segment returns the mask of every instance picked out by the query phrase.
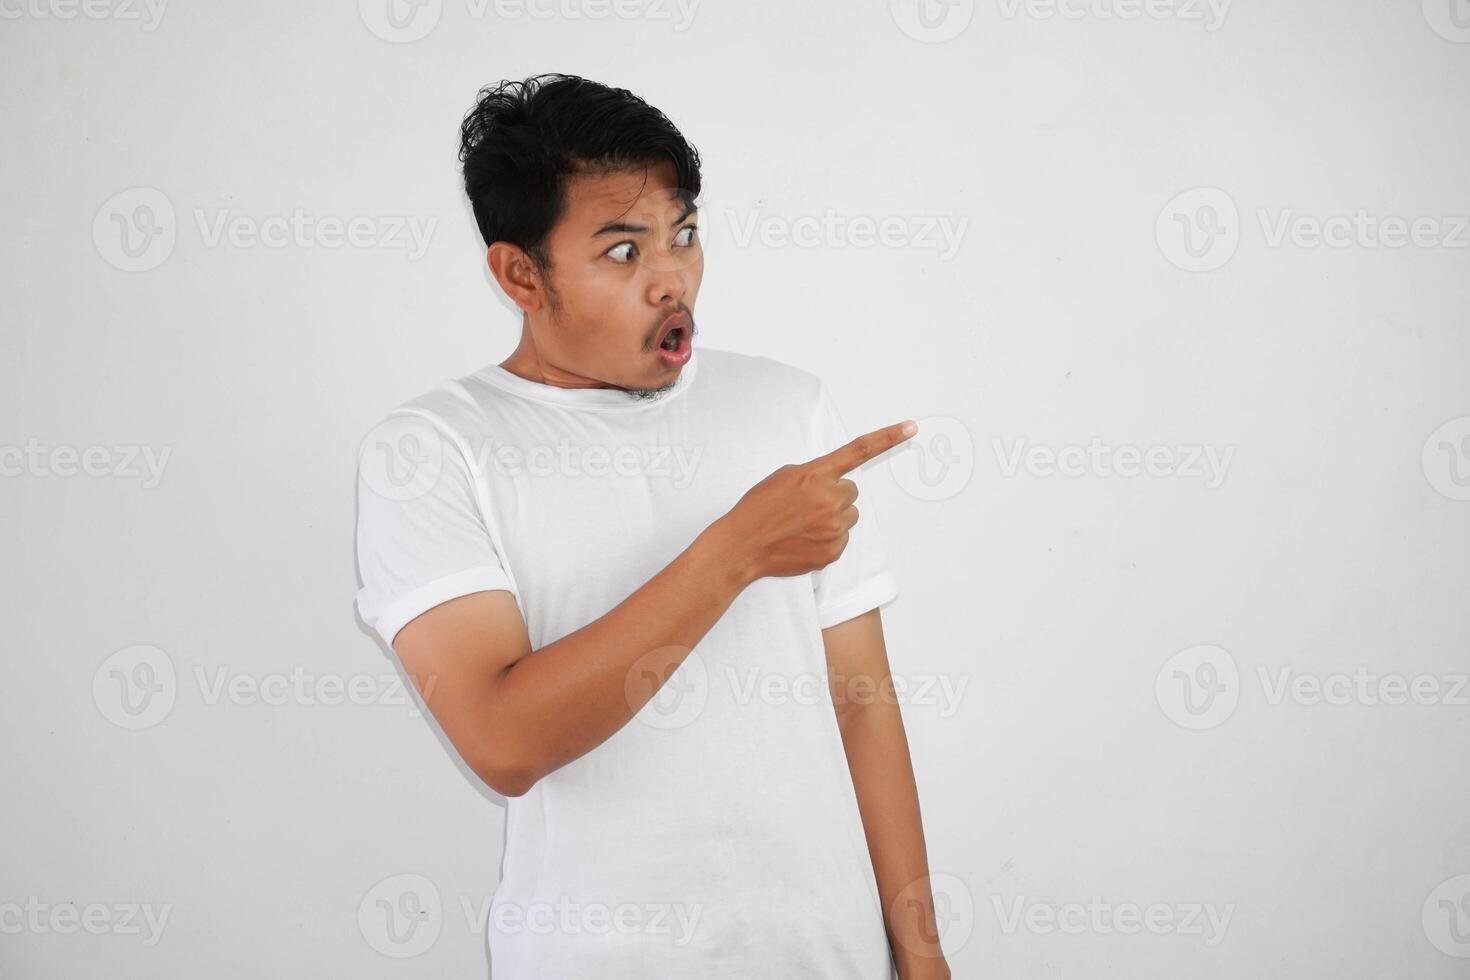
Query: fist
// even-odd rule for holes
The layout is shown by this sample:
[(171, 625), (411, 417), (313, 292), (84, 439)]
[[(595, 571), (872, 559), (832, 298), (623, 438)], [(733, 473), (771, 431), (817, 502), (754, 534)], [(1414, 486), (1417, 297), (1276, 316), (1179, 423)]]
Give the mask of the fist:
[(825, 455), (803, 463), (783, 465), (746, 492), (721, 521), (726, 525), (748, 579), (793, 576), (819, 570), (836, 560), (846, 548), (850, 530), (858, 521), (858, 487), (845, 474), (885, 451), (909, 439), (918, 429), (910, 420), (870, 432)]

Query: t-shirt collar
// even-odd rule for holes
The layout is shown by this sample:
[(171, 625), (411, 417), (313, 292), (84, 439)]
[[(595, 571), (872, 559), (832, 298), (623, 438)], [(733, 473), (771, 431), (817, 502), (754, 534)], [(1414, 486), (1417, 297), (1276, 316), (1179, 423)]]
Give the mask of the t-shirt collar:
[(532, 381), (513, 373), (498, 364), (489, 364), (476, 373), (489, 384), (512, 394), (552, 404), (600, 410), (636, 410), (655, 407), (664, 404), (683, 393), (693, 382), (700, 359), (697, 347), (682, 369), (672, 388), (657, 397), (636, 398), (619, 388), (568, 388)]

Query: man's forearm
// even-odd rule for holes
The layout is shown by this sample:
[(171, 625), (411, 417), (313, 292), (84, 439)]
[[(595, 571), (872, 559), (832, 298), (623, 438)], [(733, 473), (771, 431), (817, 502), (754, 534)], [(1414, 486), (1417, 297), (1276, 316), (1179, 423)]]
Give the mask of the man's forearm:
[(901, 715), (886, 674), (880, 679), (883, 695), (864, 703), (845, 705), (839, 712), (842, 736), (883, 907), (885, 923), (900, 978), (947, 978), (950, 974), (939, 944), (918, 796)]
[(751, 580), (726, 529), (718, 520), (703, 532), (665, 568), (602, 617), (516, 661), (496, 678), (499, 713), (486, 721), (495, 728), (487, 737), (516, 747), (513, 755), (523, 791), (536, 781), (595, 748), (624, 726), (653, 696)]

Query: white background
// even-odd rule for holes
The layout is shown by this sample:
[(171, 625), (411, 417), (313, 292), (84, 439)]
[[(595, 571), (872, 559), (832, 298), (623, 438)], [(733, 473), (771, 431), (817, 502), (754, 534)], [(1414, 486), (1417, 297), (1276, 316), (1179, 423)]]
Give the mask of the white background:
[[(482, 916), (498, 878), (504, 810), (393, 685), (397, 664), (355, 616), (353, 464), (358, 441), (384, 410), (440, 380), (506, 357), (520, 324), (489, 278), (456, 167), (458, 125), (481, 84), (559, 70), (630, 88), (663, 109), (705, 156), (706, 281), (697, 309), (703, 344), (780, 358), (826, 377), (853, 431), (920, 418), (918, 447), (876, 465), (870, 485), (903, 593), (883, 614), (894, 672), (963, 695), (917, 697), (904, 708), (955, 977), (1454, 977), (1470, 967), (1470, 691), (1455, 688), (1470, 666), (1470, 322), (1470, 137), (1470, 10), (1462, 0), (1238, 2), (1075, 0), (1065, 10), (1004, 0), (831, 4), (706, 0), (691, 11), (640, 0), (620, 10), (431, 0), (389, 22), (384, 1), (78, 7), (56, 0), (0, 2), (0, 101), (4, 107), (0, 530), (7, 653), (0, 767), (0, 974), (22, 977), (483, 977)], [(1094, 441), (1179, 461), (1210, 449), (1228, 466), (1128, 476), (1080, 453)], [(307, 232), (281, 246), (214, 232), (220, 221), (246, 231), (300, 211)], [(318, 222), (366, 220), (364, 244), (333, 246)], [(369, 704), (321, 704), (332, 684), (367, 684)], [(1418, 219), (1421, 240), (1389, 248), (1379, 233)], [(888, 220), (889, 242), (861, 244), (863, 223)], [(1378, 704), (1420, 678), (1421, 703)], [(926, 226), (964, 228), (952, 253)], [(398, 219), (432, 230), (416, 253)], [(402, 917), (416, 895), (431, 905), (416, 926)], [(1067, 474), (1046, 467), (1044, 453), (1082, 464)], [(1314, 242), (1313, 222), (1347, 237)], [(93, 474), (68, 471), (89, 450)]]

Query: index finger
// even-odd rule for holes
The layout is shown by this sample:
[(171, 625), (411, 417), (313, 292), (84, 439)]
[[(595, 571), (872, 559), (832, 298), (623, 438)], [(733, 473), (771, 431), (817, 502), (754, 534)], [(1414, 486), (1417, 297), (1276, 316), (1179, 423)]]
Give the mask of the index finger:
[(830, 473), (835, 477), (848, 472), (870, 459), (908, 439), (917, 432), (917, 423), (911, 419), (878, 429), (860, 436), (843, 446), (829, 453), (811, 460), (808, 465)]

